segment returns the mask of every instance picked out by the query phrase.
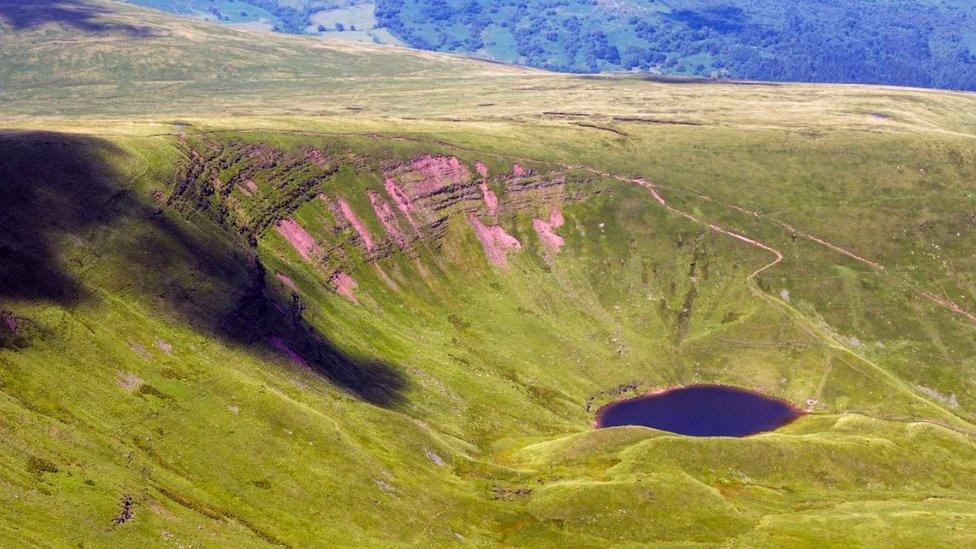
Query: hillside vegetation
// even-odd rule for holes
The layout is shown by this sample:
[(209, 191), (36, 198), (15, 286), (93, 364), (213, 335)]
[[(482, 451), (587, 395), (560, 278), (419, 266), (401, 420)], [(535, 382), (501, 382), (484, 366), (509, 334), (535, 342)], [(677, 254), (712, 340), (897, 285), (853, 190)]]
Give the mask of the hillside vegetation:
[(378, 19), (409, 44), (419, 48), (484, 55), (490, 58), (564, 71), (581, 72), (636, 70), (667, 74), (728, 77), (754, 80), (866, 83), (976, 90), (976, 9), (969, 1), (909, 1), (899, 2), (804, 0), (786, 3), (775, 0), (653, 0), (591, 1), (585, 0), (480, 2), (405, 0), (380, 0), (377, 4)]
[[(856, 86), (696, 84), (558, 75), (416, 51), (237, 30), (112, 3), (65, 2), (60, 13), (0, 2), (0, 150), (0, 538), (2, 546), (127, 545), (283, 546), (500, 544), (597, 546), (666, 542), (685, 545), (974, 545), (976, 537), (976, 118), (976, 99), (970, 94)], [(596, 409), (619, 398), (691, 382), (732, 384), (780, 397), (810, 412), (783, 429), (746, 438), (691, 438), (643, 428), (592, 429)]]
[(250, 22), (284, 32), (317, 34), (378, 43), (403, 43), (419, 49), (450, 52), (566, 72), (636, 71), (656, 74), (779, 81), (861, 83), (976, 90), (976, 8), (968, 0), (906, 0), (897, 2), (801, 0), (786, 3), (775, 0), (438, 0), (315, 1), (245, 0), (218, 2), (211, 0), (132, 0), (141, 5), (233, 23)]

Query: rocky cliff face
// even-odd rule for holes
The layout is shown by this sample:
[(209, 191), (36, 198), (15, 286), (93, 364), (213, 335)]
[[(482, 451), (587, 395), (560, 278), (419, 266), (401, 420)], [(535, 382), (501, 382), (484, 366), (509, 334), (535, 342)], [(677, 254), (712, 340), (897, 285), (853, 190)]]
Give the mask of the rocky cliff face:
[[(174, 207), (205, 212), (242, 235), (252, 246), (271, 229), (287, 241), (301, 259), (321, 269), (322, 276), (335, 291), (355, 302), (356, 282), (348, 272), (357, 260), (373, 265), (391, 287), (397, 286), (380, 266), (385, 260), (399, 253), (418, 262), (423, 250), (437, 250), (443, 245), (451, 219), (463, 220), (477, 239), (489, 264), (505, 269), (512, 254), (524, 253), (525, 244), (507, 229), (517, 217), (531, 216), (536, 239), (549, 260), (559, 251), (565, 240), (556, 233), (563, 224), (562, 205), (583, 199), (586, 195), (566, 189), (566, 175), (562, 170), (538, 171), (515, 164), (496, 174), (482, 161), (467, 163), (456, 156), (424, 154), (401, 158), (370, 158), (336, 147), (301, 147), (288, 151), (264, 144), (208, 139), (182, 140), (187, 161), (170, 196), (163, 198)], [(315, 215), (301, 215), (308, 208), (320, 212)], [(352, 176), (353, 184), (339, 178)]]

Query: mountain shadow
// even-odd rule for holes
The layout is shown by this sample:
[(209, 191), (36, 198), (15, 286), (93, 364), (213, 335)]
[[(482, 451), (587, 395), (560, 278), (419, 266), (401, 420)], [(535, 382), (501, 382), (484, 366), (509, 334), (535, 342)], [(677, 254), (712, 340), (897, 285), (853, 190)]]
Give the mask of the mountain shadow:
[(114, 166), (124, 153), (113, 144), (94, 137), (48, 132), (0, 131), (0, 301), (46, 301), (69, 307), (98, 296), (85, 282), (95, 278), (100, 289), (132, 297), (202, 332), (262, 353), (274, 350), (312, 370), (360, 399), (388, 408), (402, 403), (406, 380), (397, 368), (379, 361), (353, 357), (332, 345), (321, 332), (304, 318), (301, 301), (268, 285), (266, 270), (254, 252), (241, 238), (202, 215), (187, 222), (119, 184), (127, 179)]
[(0, 19), (15, 30), (22, 30), (34, 28), (51, 23), (63, 24), (88, 33), (119, 32), (142, 37), (154, 36), (155, 31), (150, 27), (117, 22), (105, 19), (112, 13), (109, 9), (98, 4), (82, 0), (0, 0)]
[(89, 139), (38, 133), (9, 132), (0, 132), (0, 299), (44, 300), (70, 306), (85, 296), (85, 291), (73, 275), (59, 263), (55, 249), (58, 236), (81, 233), (93, 226), (111, 224), (117, 216), (106, 204), (120, 191), (107, 184), (112, 175), (100, 159), (113, 152), (113, 145)]

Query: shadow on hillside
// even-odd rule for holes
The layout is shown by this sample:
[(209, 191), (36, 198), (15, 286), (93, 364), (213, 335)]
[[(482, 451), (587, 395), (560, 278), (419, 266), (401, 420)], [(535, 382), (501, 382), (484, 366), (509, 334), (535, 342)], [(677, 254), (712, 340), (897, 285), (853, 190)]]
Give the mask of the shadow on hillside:
[(94, 226), (112, 223), (116, 217), (105, 204), (115, 193), (106, 183), (109, 177), (99, 160), (111, 152), (109, 145), (93, 141), (66, 144), (64, 139), (46, 137), (42, 134), (25, 134), (2, 132), (0, 136), (0, 299), (44, 300), (70, 305), (80, 300), (86, 294), (77, 280), (61, 266), (56, 258), (54, 239), (60, 234), (79, 234)]
[(0, 0), (0, 19), (17, 30), (34, 28), (50, 23), (58, 23), (74, 27), (82, 31), (93, 33), (114, 31), (143, 37), (152, 36), (155, 32), (149, 27), (109, 21), (104, 19), (112, 12), (102, 6), (81, 0)]
[(229, 343), (265, 352), (275, 348), (284, 359), (283, 346), (300, 355), (311, 369), (363, 400), (389, 408), (402, 402), (405, 379), (399, 371), (382, 362), (354, 358), (331, 345), (321, 332), (304, 320), (300, 307), (289, 297), (267, 285), (265, 268), (250, 250), (208, 218), (201, 216), (192, 223), (171, 220), (159, 207), (144, 202), (116, 183), (125, 179), (113, 166), (122, 154), (113, 144), (91, 137), (57, 133), (0, 131), (0, 300), (47, 301), (70, 307), (95, 296), (73, 273), (84, 273), (85, 280), (96, 280), (98, 286), (118, 295), (136, 294), (140, 301), (189, 323), (195, 330), (216, 336)]

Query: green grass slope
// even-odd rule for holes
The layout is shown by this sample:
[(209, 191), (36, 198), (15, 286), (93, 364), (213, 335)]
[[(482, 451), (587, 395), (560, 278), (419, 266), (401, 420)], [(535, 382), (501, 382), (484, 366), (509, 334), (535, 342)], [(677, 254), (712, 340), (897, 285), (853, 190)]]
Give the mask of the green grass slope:
[[(971, 95), (859, 87), (679, 85), (616, 79), (580, 79), (394, 50), (325, 45), (185, 22), (110, 3), (83, 25), (49, 21), (0, 33), (0, 49), (15, 61), (4, 65), (0, 169), (0, 533), (4, 546), (125, 545), (287, 546), (501, 544), (598, 546), (643, 543), (775, 545), (973, 544), (976, 540), (976, 336), (976, 256), (976, 149)], [(596, 409), (617, 398), (668, 386), (704, 382), (730, 383), (784, 398), (811, 412), (782, 430), (741, 439), (694, 439), (642, 428), (591, 429)], [(238, 48), (240, 63), (205, 55), (220, 43)], [(114, 25), (137, 23), (158, 29), (145, 37)]]

